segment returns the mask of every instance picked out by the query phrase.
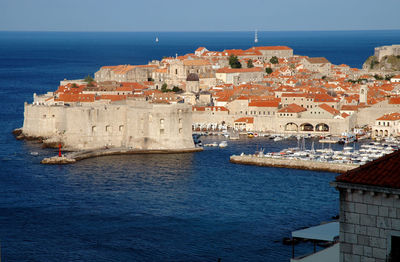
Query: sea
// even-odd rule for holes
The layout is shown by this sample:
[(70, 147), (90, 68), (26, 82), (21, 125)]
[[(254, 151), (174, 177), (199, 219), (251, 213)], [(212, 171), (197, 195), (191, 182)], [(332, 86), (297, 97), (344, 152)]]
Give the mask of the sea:
[[(43, 149), (39, 143), (32, 141), (18, 141), (11, 135), (12, 130), (23, 126), (24, 102), (32, 102), (33, 93), (41, 94), (55, 90), (62, 79), (78, 79), (95, 73), (102, 65), (142, 64), (154, 59), (191, 53), (200, 46), (219, 51), (235, 48), (246, 49), (254, 45), (254, 32), (13, 32), (1, 31), (0, 38), (0, 261), (219, 261), (289, 261), (292, 254), (291, 246), (282, 245), (282, 239), (290, 236), (292, 231), (329, 221), (338, 214), (338, 192), (328, 184), (338, 175), (333, 173), (239, 165), (231, 164), (228, 157), (233, 154), (252, 153), (262, 148), (268, 153), (297, 145), (297, 139), (274, 142), (267, 138), (258, 138), (229, 141), (227, 148), (209, 148), (197, 153), (115, 156), (87, 159), (72, 165), (40, 165), (40, 159), (58, 153), (52, 149)], [(286, 45), (293, 48), (295, 54), (317, 57), (323, 56), (335, 64), (345, 64), (359, 68), (374, 51), (375, 46), (400, 44), (400, 31), (316, 31), (294, 32), (258, 32), (259, 45)], [(302, 243), (295, 247), (296, 256), (312, 252), (311, 243)], [(202, 138), (204, 142), (223, 141), (222, 137), (211, 136)], [(312, 139), (306, 139), (306, 147), (311, 147)], [(322, 146), (315, 141), (316, 148)]]

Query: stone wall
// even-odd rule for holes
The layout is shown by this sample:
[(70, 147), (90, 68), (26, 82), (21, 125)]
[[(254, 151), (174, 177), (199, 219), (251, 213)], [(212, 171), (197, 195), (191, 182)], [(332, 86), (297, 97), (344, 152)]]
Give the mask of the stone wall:
[(359, 189), (343, 188), (339, 188), (340, 192), (340, 262), (350, 261), (355, 262), (361, 261), (368, 262), (385, 262), (390, 251), (390, 239), (391, 235), (399, 233), (400, 229), (400, 201), (398, 195), (382, 191), (375, 192), (367, 188), (358, 185)]
[(52, 142), (62, 142), (65, 149), (78, 150), (94, 149), (108, 147), (123, 147), (135, 149), (185, 149), (194, 147), (191, 128), (192, 120), (191, 106), (181, 104), (153, 104), (143, 101), (127, 101), (108, 104), (99, 104), (87, 103), (83, 105), (67, 106), (52, 106), (25, 104), (23, 135), (31, 137), (43, 137)]

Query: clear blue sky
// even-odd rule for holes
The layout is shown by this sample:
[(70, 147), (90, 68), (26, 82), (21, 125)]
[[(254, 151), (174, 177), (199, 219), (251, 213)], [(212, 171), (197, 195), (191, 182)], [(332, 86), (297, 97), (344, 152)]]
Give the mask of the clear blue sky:
[(400, 29), (400, 0), (253, 0), (203, 0), (199, 1), (181, 0), (144, 0), (140, 1), (132, 0), (0, 0), (0, 30), (53, 31), (247, 31), (257, 29), (261, 31), (298, 30), (367, 30)]

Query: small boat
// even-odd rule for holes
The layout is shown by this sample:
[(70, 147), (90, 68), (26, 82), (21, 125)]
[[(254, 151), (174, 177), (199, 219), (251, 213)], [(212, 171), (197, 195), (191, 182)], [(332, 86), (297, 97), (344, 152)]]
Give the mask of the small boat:
[(273, 140), (275, 141), (273, 142), (282, 141), (283, 139), (283, 138), (279, 136), (276, 136)]
[(38, 152), (34, 151), (35, 152), (30, 152), (30, 154), (34, 156), (38, 156), (40, 154)]
[(155, 39), (156, 44), (157, 43), (159, 42), (159, 38), (157, 36)]
[(222, 141), (219, 145), (220, 148), (224, 148), (228, 146), (228, 145), (227, 141)]
[(254, 136), (254, 134), (250, 132), (247, 134), (248, 138), (253, 138)]

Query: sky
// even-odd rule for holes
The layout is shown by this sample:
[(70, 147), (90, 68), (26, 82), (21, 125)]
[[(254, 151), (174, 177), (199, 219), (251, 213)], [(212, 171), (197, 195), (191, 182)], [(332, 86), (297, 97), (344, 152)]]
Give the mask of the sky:
[(182, 0), (37, 0), (0, 0), (0, 31), (17, 31), (251, 31), (256, 29), (260, 31), (341, 30), (377, 30), (400, 29), (400, 0), (234, 0), (204, 0), (198, 1)]

